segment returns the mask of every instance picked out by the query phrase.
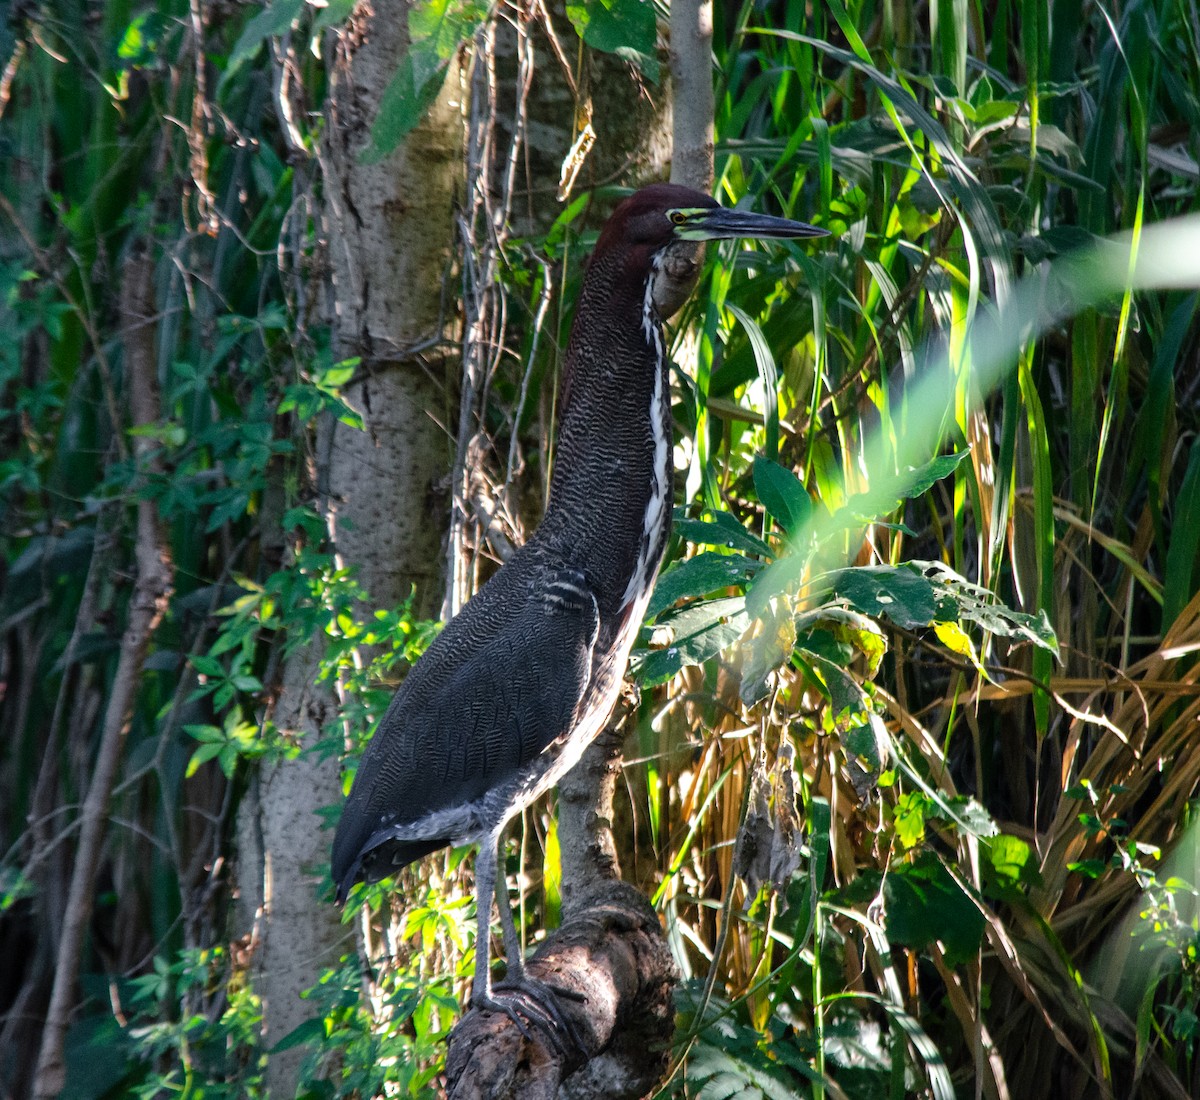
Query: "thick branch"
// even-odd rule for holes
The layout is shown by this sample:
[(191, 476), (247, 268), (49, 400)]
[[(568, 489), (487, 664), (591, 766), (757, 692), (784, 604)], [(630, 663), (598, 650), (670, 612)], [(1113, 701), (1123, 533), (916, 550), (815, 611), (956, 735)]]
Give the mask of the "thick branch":
[[(64, 1043), (74, 999), (86, 928), (90, 919), (110, 797), (132, 715), (133, 703), (151, 636), (166, 608), (174, 579), (169, 550), (152, 501), (138, 501), (135, 552), (137, 575), (111, 693), (108, 701), (95, 768), (81, 811), (80, 836), (59, 941), (54, 982), (39, 1057), (33, 1095), (40, 1100), (52, 1100), (61, 1094), (65, 1083)], [(139, 246), (124, 264), (120, 306), (125, 360), (125, 379), (135, 428), (156, 423), (160, 409), (155, 350), (154, 265), (149, 255)], [(159, 465), (153, 439), (135, 434), (133, 447), (141, 469), (153, 472)]]
[(574, 914), (546, 941), (526, 967), (530, 976), (561, 990), (557, 1001), (583, 1044), (583, 1059), (559, 1051), (550, 1039), (531, 1026), (528, 1039), (505, 1014), (471, 1010), (452, 1033), (447, 1061), (448, 1097), (452, 1100), (519, 1098), (523, 1100), (549, 1100), (560, 1095), (575, 1100), (636, 1098), (644, 1095), (658, 1082), (667, 1065), (674, 1025), (673, 990), (677, 971), (655, 912), (634, 886), (611, 880), (587, 898), (578, 898)]

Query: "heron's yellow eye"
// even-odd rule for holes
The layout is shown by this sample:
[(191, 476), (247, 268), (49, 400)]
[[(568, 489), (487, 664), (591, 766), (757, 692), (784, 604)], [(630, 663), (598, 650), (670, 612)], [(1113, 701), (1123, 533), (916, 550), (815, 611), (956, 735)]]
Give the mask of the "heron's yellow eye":
[(676, 225), (683, 225), (687, 220), (687, 215), (682, 211), (676, 210), (670, 212), (670, 220)]

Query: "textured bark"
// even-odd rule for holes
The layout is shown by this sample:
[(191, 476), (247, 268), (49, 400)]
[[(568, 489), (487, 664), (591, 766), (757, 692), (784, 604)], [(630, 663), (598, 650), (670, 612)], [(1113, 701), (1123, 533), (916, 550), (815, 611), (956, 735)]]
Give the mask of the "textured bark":
[[(133, 713), (133, 705), (150, 640), (165, 611), (173, 585), (173, 572), (168, 545), (153, 501), (138, 502), (135, 550), (137, 573), (94, 768), (80, 815), (79, 842), (64, 910), (52, 991), (32, 1094), (39, 1100), (50, 1100), (61, 1095), (65, 1081), (64, 1043), (75, 996), (86, 931), (93, 911), (97, 876), (111, 795)], [(153, 259), (138, 246), (123, 267), (120, 305), (125, 377), (133, 427), (155, 425), (161, 416), (157, 370)], [(148, 472), (159, 470), (155, 442), (148, 436), (134, 435), (133, 448), (139, 467)]]
[[(332, 62), (325, 142), (320, 153), (326, 203), (324, 217), (335, 299), (334, 354), (337, 361), (359, 356), (361, 364), (342, 397), (363, 416), (365, 431), (329, 421), (318, 433), (317, 475), (320, 497), (334, 546), (344, 564), (354, 566), (375, 607), (397, 606), (416, 588), (418, 615), (438, 607), (443, 513), (437, 489), (450, 463), (451, 447), (443, 428), (450, 403), (443, 357), (451, 334), (443, 315), (442, 286), (450, 265), (455, 192), (462, 170), (462, 123), (457, 65), (425, 119), (398, 149), (374, 165), (362, 162), (383, 93), (407, 49), (408, 6), (395, 0), (361, 4), (330, 46)], [(318, 811), (342, 799), (337, 761), (304, 751), (299, 758), (265, 768), (239, 822), (244, 889), (258, 912), (259, 958), (257, 985), (263, 996), (265, 1041), (271, 1047), (313, 1014), (300, 995), (314, 985), (322, 969), (353, 948), (353, 937), (330, 900), (326, 872), (332, 835), (319, 827)], [(275, 724), (307, 748), (336, 715), (337, 703), (327, 686), (314, 684), (321, 649), (317, 639), (286, 666)], [(267, 1086), (272, 1096), (293, 1097), (305, 1049), (299, 1046), (269, 1058)]]
[(546, 1100), (559, 1096), (580, 1100), (624, 1100), (644, 1096), (658, 1081), (667, 1065), (674, 1025), (672, 991), (676, 977), (675, 965), (652, 907), (633, 886), (609, 880), (585, 898), (578, 898), (575, 915), (545, 942), (526, 967), (531, 976), (568, 992), (558, 1002), (583, 1043), (582, 1058), (563, 1053), (535, 1027), (528, 1038), (506, 1014), (470, 1011), (451, 1035), (447, 1064), (448, 1096), (453, 1100), (499, 1099)]

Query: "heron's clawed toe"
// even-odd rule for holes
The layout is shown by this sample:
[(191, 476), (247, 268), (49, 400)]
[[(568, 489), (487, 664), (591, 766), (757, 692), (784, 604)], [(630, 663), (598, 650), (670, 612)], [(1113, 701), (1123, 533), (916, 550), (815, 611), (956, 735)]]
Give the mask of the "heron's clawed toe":
[(472, 1007), (501, 1012), (510, 1017), (526, 1039), (533, 1039), (529, 1024), (539, 1028), (550, 1040), (559, 1054), (570, 1059), (585, 1058), (586, 1052), (578, 1028), (563, 1011), (559, 1002), (560, 998), (582, 1003), (587, 999), (580, 992), (523, 977), (496, 983), (488, 994), (472, 997)]

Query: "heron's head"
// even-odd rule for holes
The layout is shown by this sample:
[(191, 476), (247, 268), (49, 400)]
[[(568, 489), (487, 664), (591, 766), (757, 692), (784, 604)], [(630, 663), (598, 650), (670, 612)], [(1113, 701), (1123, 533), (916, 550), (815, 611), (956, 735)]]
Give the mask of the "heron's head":
[(662, 183), (644, 187), (619, 205), (605, 227), (595, 249), (597, 257), (614, 249), (624, 254), (629, 278), (653, 279), (653, 302), (660, 318), (667, 319), (682, 306), (694, 287), (702, 264), (704, 242), (731, 238), (790, 239), (826, 236), (828, 231), (810, 224), (737, 209), (724, 208), (706, 194), (679, 185)]

